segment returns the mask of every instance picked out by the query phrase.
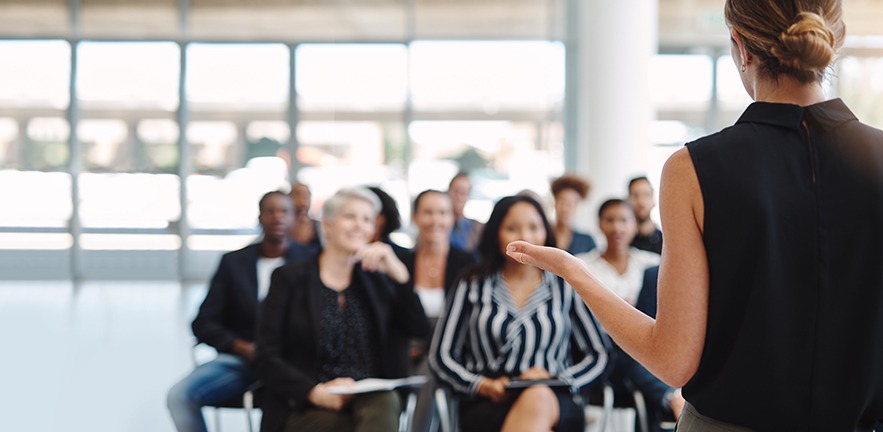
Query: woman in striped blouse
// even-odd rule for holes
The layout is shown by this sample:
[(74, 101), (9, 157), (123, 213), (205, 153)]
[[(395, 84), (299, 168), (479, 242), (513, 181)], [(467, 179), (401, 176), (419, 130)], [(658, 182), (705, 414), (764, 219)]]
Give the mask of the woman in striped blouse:
[[(487, 223), (478, 247), (483, 262), (466, 275), (449, 298), (447, 315), (442, 317), (437, 327), (430, 355), (430, 366), (443, 382), (450, 386), (460, 400), (460, 423), (463, 431), (515, 430), (536, 430), (580, 431), (584, 429), (584, 415), (572, 396), (599, 378), (607, 366), (609, 344), (586, 307), (570, 287), (550, 273), (518, 263), (504, 254), (506, 245), (513, 240), (523, 240), (533, 244), (550, 246), (555, 244), (554, 235), (541, 207), (534, 199), (526, 196), (505, 197), (497, 203)], [(507, 389), (514, 380), (552, 379), (558, 380), (562, 386), (535, 385), (521, 391)]]

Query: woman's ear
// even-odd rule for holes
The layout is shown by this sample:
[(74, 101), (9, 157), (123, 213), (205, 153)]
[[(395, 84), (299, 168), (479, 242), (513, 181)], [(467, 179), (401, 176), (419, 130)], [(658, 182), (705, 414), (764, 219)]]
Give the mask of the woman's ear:
[(731, 28), (730, 31), (730, 35), (731, 39), (736, 46), (736, 50), (739, 54), (739, 66), (741, 71), (744, 72), (747, 67), (754, 61), (753, 57), (746, 47), (745, 48), (744, 40), (740, 34)]

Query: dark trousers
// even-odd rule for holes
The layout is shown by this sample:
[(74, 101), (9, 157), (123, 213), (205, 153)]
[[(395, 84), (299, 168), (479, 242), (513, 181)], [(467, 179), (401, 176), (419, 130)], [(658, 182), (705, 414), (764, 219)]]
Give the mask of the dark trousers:
[[(666, 394), (673, 389), (657, 378), (636, 361), (623, 351), (617, 350), (613, 368), (610, 375), (609, 380), (616, 393), (631, 393), (634, 389), (642, 393), (647, 406), (647, 418), (650, 432), (656, 432), (661, 430), (659, 426), (665, 412), (670, 412), (670, 406), (664, 406), (663, 400)], [(638, 424), (635, 429), (638, 430)]]
[(284, 432), (395, 432), (398, 428), (398, 422), (401, 411), (401, 404), (397, 393), (392, 391), (356, 395), (342, 411), (336, 411), (318, 408), (309, 408), (290, 413), (285, 426)]

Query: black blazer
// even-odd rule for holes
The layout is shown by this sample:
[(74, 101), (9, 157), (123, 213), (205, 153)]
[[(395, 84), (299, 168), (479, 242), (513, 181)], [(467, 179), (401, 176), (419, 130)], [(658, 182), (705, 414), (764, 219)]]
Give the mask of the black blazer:
[(659, 266), (653, 266), (645, 269), (642, 286), (635, 307), (649, 316), (655, 318), (657, 309), (657, 296), (658, 282)]
[[(251, 341), (255, 340), (255, 326), (258, 309), (257, 274), (257, 263), (260, 256), (260, 243), (255, 243), (244, 248), (224, 254), (216, 272), (211, 280), (207, 294), (192, 324), (193, 333), (200, 342), (210, 345), (220, 352), (229, 352), (235, 338)], [(296, 262), (307, 259), (315, 254), (315, 249), (292, 242), (285, 256), (286, 263)]]
[[(451, 292), (457, 282), (464, 271), (476, 263), (476, 257), (472, 254), (455, 247), (451, 245), (446, 261), (444, 280), (444, 287), (446, 294)], [(397, 254), (399, 258), (406, 266), (411, 276), (409, 283), (413, 288), (414, 284), (414, 277), (416, 254), (416, 250), (410, 249)]]
[[(319, 276), (318, 257), (308, 261), (286, 265), (274, 271), (269, 294), (262, 304), (257, 333), (257, 371), (264, 384), (262, 431), (280, 431), (290, 410), (309, 406), (307, 400), (309, 391), (318, 383), (319, 367), (316, 360), (319, 349), (317, 335), (321, 324), (318, 315), (320, 308), (318, 292), (323, 289)], [(361, 284), (368, 296), (373, 317), (376, 321), (377, 339), (380, 344), (380, 378), (396, 378), (408, 375), (406, 366), (391, 360), (407, 354), (397, 352), (408, 347), (390, 343), (389, 332), (407, 332), (412, 338), (429, 336), (430, 328), (418, 297), (407, 284), (394, 284), (385, 274), (364, 272), (357, 265), (352, 274), (354, 283)]]

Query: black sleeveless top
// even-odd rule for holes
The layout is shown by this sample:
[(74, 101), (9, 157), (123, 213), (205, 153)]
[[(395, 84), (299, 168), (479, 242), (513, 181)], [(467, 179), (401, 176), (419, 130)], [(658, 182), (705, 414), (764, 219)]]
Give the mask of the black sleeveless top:
[(702, 414), (724, 422), (764, 431), (840, 431), (869, 430), (875, 420), (883, 417), (883, 132), (859, 123), (840, 99), (805, 107), (766, 103), (752, 103), (735, 125), (720, 132), (687, 144), (700, 184), (705, 205), (704, 238), (710, 273), (709, 309), (706, 338), (698, 371), (684, 388), (684, 396)]

